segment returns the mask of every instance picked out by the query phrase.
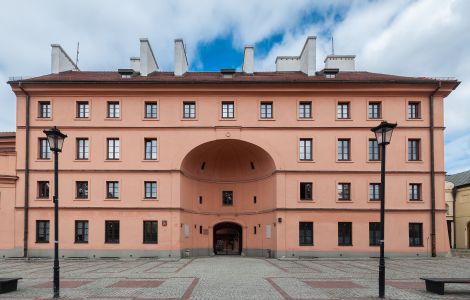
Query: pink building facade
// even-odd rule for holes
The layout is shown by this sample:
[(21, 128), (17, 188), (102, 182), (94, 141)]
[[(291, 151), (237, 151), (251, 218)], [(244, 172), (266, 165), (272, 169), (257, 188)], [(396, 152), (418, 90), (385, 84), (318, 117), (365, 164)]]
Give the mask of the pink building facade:
[(329, 56), (320, 72), (315, 65), (315, 39), (309, 37), (299, 57), (278, 57), (275, 72), (253, 72), (253, 48), (246, 47), (242, 71), (224, 70), (220, 72), (188, 72), (186, 55), (180, 39), (175, 41), (175, 72), (160, 71), (148, 40), (141, 40), (140, 58), (131, 58), (132, 68), (111, 72), (79, 71), (60, 46), (53, 45), (52, 74), (28, 79), (13, 80), (9, 82), (17, 98), (16, 167), (15, 196), (5, 197), (2, 184), (0, 256), (53, 256), (53, 160), (44, 141), (44, 129), (55, 126), (68, 136), (59, 160), (60, 252), (65, 257), (160, 257), (203, 256), (217, 254), (284, 257), (305, 257), (374, 256), (378, 254), (380, 158), (371, 128), (385, 120), (398, 123), (387, 151), (387, 173), (385, 243), (387, 255), (424, 256), (432, 254), (445, 255), (449, 250), (445, 217), (444, 180), (444, 139), (443, 100), (460, 82), (419, 77), (406, 77), (355, 71), (353, 56)]

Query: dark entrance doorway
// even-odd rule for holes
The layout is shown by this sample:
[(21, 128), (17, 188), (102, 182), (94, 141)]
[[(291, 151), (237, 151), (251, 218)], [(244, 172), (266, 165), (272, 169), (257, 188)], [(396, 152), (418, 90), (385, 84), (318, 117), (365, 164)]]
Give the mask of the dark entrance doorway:
[(214, 250), (215, 255), (240, 255), (242, 250), (242, 227), (235, 223), (227, 222), (223, 222), (225, 223), (220, 223), (214, 226), (213, 234), (213, 238), (214, 244), (213, 243)]

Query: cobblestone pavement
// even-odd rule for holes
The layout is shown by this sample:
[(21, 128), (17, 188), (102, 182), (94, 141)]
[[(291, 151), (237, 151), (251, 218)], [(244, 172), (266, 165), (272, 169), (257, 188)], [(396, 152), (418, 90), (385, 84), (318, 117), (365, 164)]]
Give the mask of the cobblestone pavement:
[[(374, 299), (378, 293), (378, 259), (338, 259), (284, 260), (218, 256), (214, 257), (191, 259), (183, 259), (175, 261), (145, 259), (129, 260), (61, 260), (61, 296), (66, 299)], [(470, 299), (470, 285), (446, 284), (446, 295), (442, 296), (425, 292), (424, 283), (418, 278), (423, 276), (442, 277), (463, 277), (470, 278), (470, 259), (462, 258), (410, 259), (390, 259), (386, 261), (387, 275), (386, 297), (390, 299)], [(0, 277), (24, 277), (19, 283), (18, 291), (6, 294), (0, 294), (0, 299), (49, 299), (52, 295), (52, 260), (35, 260), (29, 261), (0, 259)]]

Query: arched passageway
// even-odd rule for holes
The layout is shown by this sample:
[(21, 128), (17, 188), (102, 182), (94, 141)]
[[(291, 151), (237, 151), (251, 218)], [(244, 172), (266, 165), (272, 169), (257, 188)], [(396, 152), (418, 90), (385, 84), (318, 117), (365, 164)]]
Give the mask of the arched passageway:
[(213, 233), (213, 239), (214, 243), (213, 248), (214, 254), (219, 255), (240, 255), (242, 251), (243, 244), (242, 240), (242, 227), (235, 223), (228, 222), (224, 222), (218, 224), (214, 226)]

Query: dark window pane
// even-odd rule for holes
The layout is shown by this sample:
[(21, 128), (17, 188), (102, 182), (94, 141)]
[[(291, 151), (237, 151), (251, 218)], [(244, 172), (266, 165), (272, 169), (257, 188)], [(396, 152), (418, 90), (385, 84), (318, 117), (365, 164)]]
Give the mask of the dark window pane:
[(409, 223), (409, 246), (423, 246), (423, 238), (422, 223)]
[(312, 200), (312, 190), (313, 184), (310, 182), (301, 182), (300, 185), (300, 199), (303, 200)]
[(343, 246), (351, 246), (352, 244), (352, 223), (350, 222), (339, 222), (338, 225), (338, 245)]
[(105, 243), (119, 243), (119, 234), (120, 236), (119, 229), (119, 221), (105, 221)]
[(38, 181), (38, 191), (37, 198), (48, 199), (49, 197), (49, 189), (50, 191), (49, 181)]
[(380, 237), (381, 239), (380, 232), (380, 222), (370, 222), (369, 225), (369, 245), (372, 246), (379, 246), (380, 244)]
[(37, 220), (36, 223), (36, 242), (39, 243), (48, 243), (49, 241), (49, 230), (50, 224), (48, 220)]
[(144, 221), (143, 224), (143, 242), (146, 243), (151, 243), (155, 244), (158, 243), (158, 225), (157, 221)]
[(88, 243), (88, 221), (84, 221), (80, 220), (79, 221), (75, 221), (75, 243)]
[(307, 245), (313, 245), (313, 222), (299, 222), (299, 244), (300, 246)]
[(222, 193), (223, 201), (223, 205), (233, 205), (233, 191), (223, 191)]

